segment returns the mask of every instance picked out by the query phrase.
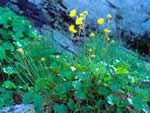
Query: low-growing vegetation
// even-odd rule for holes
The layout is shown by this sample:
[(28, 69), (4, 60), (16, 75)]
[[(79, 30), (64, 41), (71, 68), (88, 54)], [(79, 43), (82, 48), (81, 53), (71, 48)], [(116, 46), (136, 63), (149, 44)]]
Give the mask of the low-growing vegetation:
[[(0, 108), (11, 105), (21, 103), (34, 105), (36, 112), (40, 112), (45, 111), (59, 113), (78, 113), (82, 112), (87, 113), (132, 113), (145, 112), (149, 113), (150, 109), (148, 104), (150, 99), (148, 83), (149, 83), (149, 79), (150, 67), (149, 63), (139, 58), (138, 54), (126, 49), (116, 40), (109, 37), (110, 31), (109, 26), (112, 17), (110, 13), (107, 16), (107, 21), (100, 17), (97, 21), (97, 25), (98, 23), (105, 31), (96, 33), (86, 34), (85, 24), (88, 13), (88, 10), (78, 15), (75, 9), (70, 12), (70, 16), (76, 20), (74, 25), (70, 25), (68, 29), (71, 33), (71, 37), (76, 36), (78, 40), (78, 50), (77, 55), (71, 54), (61, 54), (52, 49), (47, 49), (45, 42), (46, 43), (40, 35), (32, 30), (31, 24), (22, 17), (18, 16), (7, 8), (0, 8), (0, 30), (0, 45), (1, 75), (4, 79), (1, 79), (0, 98)], [(81, 46), (80, 39), (82, 32), (84, 35), (84, 42)], [(19, 95), (17, 99), (13, 96)], [(146, 82), (148, 86), (143, 86)]]

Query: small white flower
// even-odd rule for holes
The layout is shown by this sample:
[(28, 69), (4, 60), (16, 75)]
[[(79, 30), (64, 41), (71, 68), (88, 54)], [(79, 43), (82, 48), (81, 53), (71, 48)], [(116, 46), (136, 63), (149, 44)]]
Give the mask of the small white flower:
[(100, 71), (99, 70), (99, 68), (96, 68), (96, 72)]
[(69, 68), (74, 72), (75, 70), (76, 72), (76, 68), (72, 66), (72, 67)]

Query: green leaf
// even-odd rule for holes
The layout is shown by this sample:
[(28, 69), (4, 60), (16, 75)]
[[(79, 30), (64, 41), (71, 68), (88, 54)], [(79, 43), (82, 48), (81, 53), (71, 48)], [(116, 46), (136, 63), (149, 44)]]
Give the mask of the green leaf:
[(80, 64), (76, 64), (74, 65), (76, 69), (81, 69), (81, 65)]
[(23, 104), (25, 104), (32, 103), (34, 98), (34, 94), (32, 92), (28, 92), (24, 94), (26, 95), (23, 96)]
[(41, 109), (43, 102), (43, 97), (39, 95), (35, 95), (33, 101), (34, 101), (34, 105), (36, 112), (37, 113), (41, 113)]
[(82, 72), (84, 73), (79, 73), (76, 75), (76, 79), (82, 80), (87, 79), (90, 75), (90, 73), (88, 72)]
[(74, 109), (76, 106), (73, 100), (71, 99), (70, 98), (68, 104), (69, 108)]
[(126, 68), (127, 70), (128, 66), (127, 64), (118, 63), (114, 66), (116, 66), (116, 68)]
[(59, 84), (56, 86), (56, 90), (57, 94), (63, 94), (67, 92), (67, 90), (65, 86), (61, 84)]
[(146, 113), (150, 113), (150, 107), (146, 102), (143, 108), (143, 111)]
[(116, 74), (129, 74), (129, 72), (126, 68), (122, 68), (120, 67), (116, 70)]
[(115, 105), (113, 104), (119, 105), (120, 104), (120, 100), (119, 97), (111, 95), (107, 97), (107, 102), (111, 105)]
[(149, 91), (147, 90), (142, 89), (138, 87), (135, 88), (136, 93), (146, 99), (150, 98), (149, 97)]
[(9, 75), (15, 74), (17, 72), (13, 69), (14, 68), (9, 66), (4, 68), (3, 69), (4, 73), (8, 74)]
[(8, 80), (6, 81), (2, 84), (2, 87), (9, 89), (16, 89), (16, 85), (12, 82)]
[(44, 78), (40, 78), (36, 80), (36, 84), (40, 89), (41, 87), (41, 89), (45, 87), (47, 82)]
[(71, 80), (71, 79), (73, 76), (72, 72), (68, 70), (65, 70), (60, 72), (61, 76), (65, 77), (67, 79)]
[(4, 102), (3, 98), (0, 97), (0, 108), (1, 110), (4, 104)]
[(142, 98), (142, 97), (138, 95), (134, 97), (133, 98), (133, 104), (135, 108), (139, 111), (141, 111), (143, 107), (143, 106), (145, 103)]
[(67, 107), (63, 104), (55, 104), (53, 107), (53, 108), (56, 113), (68, 113), (68, 111)]
[(4, 60), (6, 56), (6, 54), (5, 50), (1, 45), (0, 48), (0, 60)]
[(110, 88), (111, 90), (116, 92), (120, 92), (120, 87), (121, 89), (120, 84), (116, 84), (118, 83), (111, 85)]
[(74, 81), (72, 84), (75, 89), (80, 90), (82, 89), (82, 83), (79, 81)]
[(82, 100), (86, 99), (86, 96), (84, 92), (80, 90), (76, 90), (75, 93), (77, 99), (84, 99)]
[(98, 91), (99, 94), (102, 95), (106, 96), (110, 94), (110, 90), (106, 89), (108, 88), (100, 87)]
[(5, 49), (6, 50), (14, 51), (14, 47), (10, 42), (7, 42), (3, 43), (3, 46)]

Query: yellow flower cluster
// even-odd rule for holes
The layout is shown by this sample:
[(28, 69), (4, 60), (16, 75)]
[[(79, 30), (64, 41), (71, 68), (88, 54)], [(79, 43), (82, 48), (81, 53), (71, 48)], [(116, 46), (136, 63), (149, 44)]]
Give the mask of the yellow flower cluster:
[[(75, 22), (76, 26), (77, 24), (80, 30), (81, 29), (85, 26), (83, 26), (83, 22), (86, 18), (87, 14), (88, 16), (88, 11), (84, 11), (82, 14), (81, 12), (79, 17), (75, 14), (77, 14), (77, 12), (74, 8), (71, 12), (70, 10), (70, 17), (72, 17), (76, 16), (77, 17)], [(76, 30), (74, 25), (70, 25), (69, 27), (69, 31), (71, 31), (73, 33), (77, 33), (77, 30)], [(100, 24), (104, 25), (104, 18), (99, 18), (97, 21), (98, 24)], [(112, 18), (111, 14), (108, 14), (107, 16), (108, 20), (108, 24), (109, 23), (111, 18)], [(109, 33), (112, 31), (106, 28), (105, 30), (104, 28), (104, 32), (108, 34)], [(94, 38), (95, 36), (96, 35), (92, 32), (89, 36)], [(109, 42), (110, 38), (107, 36), (108, 37), (106, 37)]]
[(74, 26), (75, 25), (70, 25), (69, 27), (69, 31), (74, 32), (72, 33), (77, 33), (77, 31)]
[[(76, 16), (77, 17), (75, 23), (75, 24), (79, 26), (80, 30), (81, 29), (83, 28), (82, 24), (83, 26), (83, 20), (87, 19), (86, 18), (86, 15), (88, 15), (88, 11), (84, 11), (83, 13), (80, 13), (80, 17), (79, 18), (76, 14), (77, 12), (74, 8), (71, 12), (70, 10), (70, 17), (72, 17)], [(76, 30), (74, 25), (70, 25), (69, 27), (69, 31), (71, 31), (73, 33), (77, 33), (77, 30)]]

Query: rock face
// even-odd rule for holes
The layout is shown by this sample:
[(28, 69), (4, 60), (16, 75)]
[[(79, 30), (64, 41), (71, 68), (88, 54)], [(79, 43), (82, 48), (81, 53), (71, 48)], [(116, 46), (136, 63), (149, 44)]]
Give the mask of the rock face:
[(106, 19), (107, 14), (109, 14), (109, 12), (112, 16), (112, 20), (110, 26), (113, 33), (115, 33), (118, 31), (120, 31), (122, 35), (123, 35), (128, 38), (132, 39), (137, 38), (139, 38), (145, 35), (145, 33), (146, 33), (150, 32), (150, 1), (140, 0), (117, 0), (64, 0), (64, 4), (66, 5), (69, 10), (74, 9), (76, 9), (81, 12), (85, 10), (89, 10), (89, 14), (88, 18), (95, 20), (95, 25), (97, 20), (97, 19), (101, 17)]

